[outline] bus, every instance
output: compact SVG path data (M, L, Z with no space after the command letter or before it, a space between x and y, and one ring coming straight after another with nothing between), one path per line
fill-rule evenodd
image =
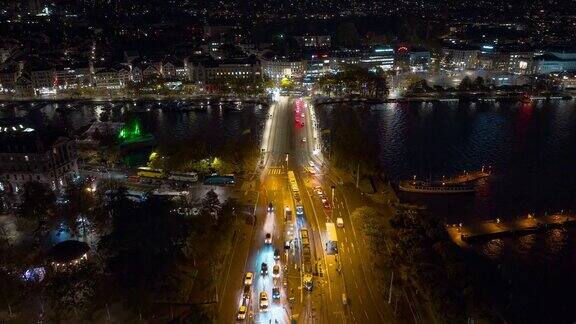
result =
M337 235L336 228L335 224L331 222L327 222L326 225L327 233L327 237L326 250L328 255L338 254L338 240Z
M185 182L197 182L198 180L198 174L194 172L185 172L187 173L181 172L172 172L168 177L169 181L170 180Z
M296 211L296 216L300 216L304 215L304 209L301 202L300 194L296 179L293 171L288 171L288 177L289 183L293 197L295 201Z
M205 178L203 182L206 185L234 185L235 183L235 176L233 175L216 175L214 176L210 176Z
M165 178L165 174L163 170L161 169L155 169L148 167L139 167L137 170L137 174L139 177L150 178L162 179Z

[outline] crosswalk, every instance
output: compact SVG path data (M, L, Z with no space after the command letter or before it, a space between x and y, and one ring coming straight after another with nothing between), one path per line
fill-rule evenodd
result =
M285 173L285 172L284 168L280 166L281 167L275 166L273 166L268 168L267 174L272 175L280 175Z

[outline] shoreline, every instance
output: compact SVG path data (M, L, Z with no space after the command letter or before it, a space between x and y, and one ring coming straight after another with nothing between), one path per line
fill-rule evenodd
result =
M33 102L131 102L138 101L143 102L166 101L182 100L191 101L196 101L217 100L223 102L235 102L256 103L269 105L273 102L267 98L234 96L218 95L185 95L181 96L149 96L127 97L99 97L101 96L83 97L62 96L54 97L15 97L11 98L5 97L0 97L0 103Z
M440 96L436 97L426 96L417 96L381 99L361 98L352 98L348 97L336 98L325 98L327 99L317 98L313 99L313 103L316 105L323 105L339 103L361 103L372 104L395 103L418 102L429 102L433 103L440 102L457 102L461 101L466 102L481 102L486 101L491 102L495 101L502 102L520 102L521 94L489 95L478 95L464 94L460 96ZM556 94L547 96L531 96L530 101L545 100L572 100L576 97L575 93Z

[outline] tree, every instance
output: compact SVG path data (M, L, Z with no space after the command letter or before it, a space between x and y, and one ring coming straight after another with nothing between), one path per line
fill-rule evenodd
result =
M383 71L372 72L365 68L358 65L345 65L342 70L335 74L321 77L316 86L325 93L329 95L334 94L338 96L342 96L359 95L364 97L381 99L387 97L389 89Z
M473 89L477 91L482 91L487 89L486 84L484 78L483 78L479 76L478 78L477 76L473 83Z
M289 91L294 89L294 82L289 78L285 76L280 80L280 87L284 90Z
M137 204L128 200L120 194L117 198L112 199L108 207L112 216L112 229L110 233L101 238L98 249L103 258L106 272L112 276L112 286L116 287L118 294L129 309L136 313L140 313L145 316L150 312L152 303L156 301L174 300L179 297L184 286L173 278L178 275L179 261L184 258L183 249L191 229L189 220L170 211L175 208L170 200L149 199L145 202Z
M52 320L57 321L74 318L77 319L87 319L94 310L94 298L96 294L97 284L99 280L96 268L93 263L88 262L71 271L63 272L55 272L49 275L45 280L43 288L43 296L46 301L46 308L48 308L48 315Z
M219 215L222 208L221 203L219 200L218 195L212 188L206 194L202 201L202 216L210 218L217 224Z
M361 174L371 174L377 171L376 161L373 156L377 156L378 148L377 143L371 138L367 134L362 126L356 111L348 105L339 105L334 108L332 125L330 146L331 150L330 157L331 164L350 172L356 172L359 166Z
M35 181L29 181L24 186L24 192L22 196L22 202L19 207L19 215L25 219L33 222L36 226L34 234L38 240L46 233L48 226L47 221L56 214L55 197L54 193L45 184Z
M464 77L458 86L458 90L461 91L469 91L473 88L473 84L471 80L467 75L466 77Z

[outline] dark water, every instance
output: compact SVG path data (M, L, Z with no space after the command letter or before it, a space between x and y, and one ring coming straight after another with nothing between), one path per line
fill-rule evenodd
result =
M481 182L477 193L472 196L441 198L428 199L424 197L405 196L401 198L426 202L430 207L450 221L464 221L472 219L487 219L515 217L529 213L540 213L576 209L576 101L537 101L532 104L486 102L482 103L395 103L361 108L361 117L365 127L380 147L379 163L382 168L393 180L416 176L423 178L448 176L458 174L465 170L477 170L484 166L492 166L493 176ZM325 125L330 122L328 106L327 111L320 112Z
M411 178L414 174L422 178L448 176L490 165L494 176L482 181L475 195L458 197L448 196L430 198L401 194L400 199L428 204L430 212L453 222L471 222L485 219L521 217L527 214L576 210L576 102L572 100L537 101L531 104L494 102L460 103L456 102L387 104L360 108L360 115L365 127L380 147L379 163L392 179ZM473 249L498 264L506 278L510 280L509 292L514 302L509 308L512 322L531 323L567 323L576 321L576 301L573 297L576 287L576 229L558 230L516 238L497 239L473 245ZM318 112L324 125L329 126L331 106Z
M39 109L30 110L30 104L22 104L16 109L4 109L1 113L0 117L25 116L35 124L54 125L72 132L91 124L95 120L129 122L137 118L141 123L144 131L154 134L158 141L158 145L168 145L176 141L204 141L216 150L220 146L224 144L227 139L234 138L248 131L255 137L260 137L266 115L267 107L254 104L236 104L202 103L207 109L199 111L181 112L172 112L159 109L164 105L172 105L174 102L134 102L109 104L111 103L73 103L71 108L67 107L67 103L38 104ZM147 154L132 153L126 159L137 164L146 162Z

